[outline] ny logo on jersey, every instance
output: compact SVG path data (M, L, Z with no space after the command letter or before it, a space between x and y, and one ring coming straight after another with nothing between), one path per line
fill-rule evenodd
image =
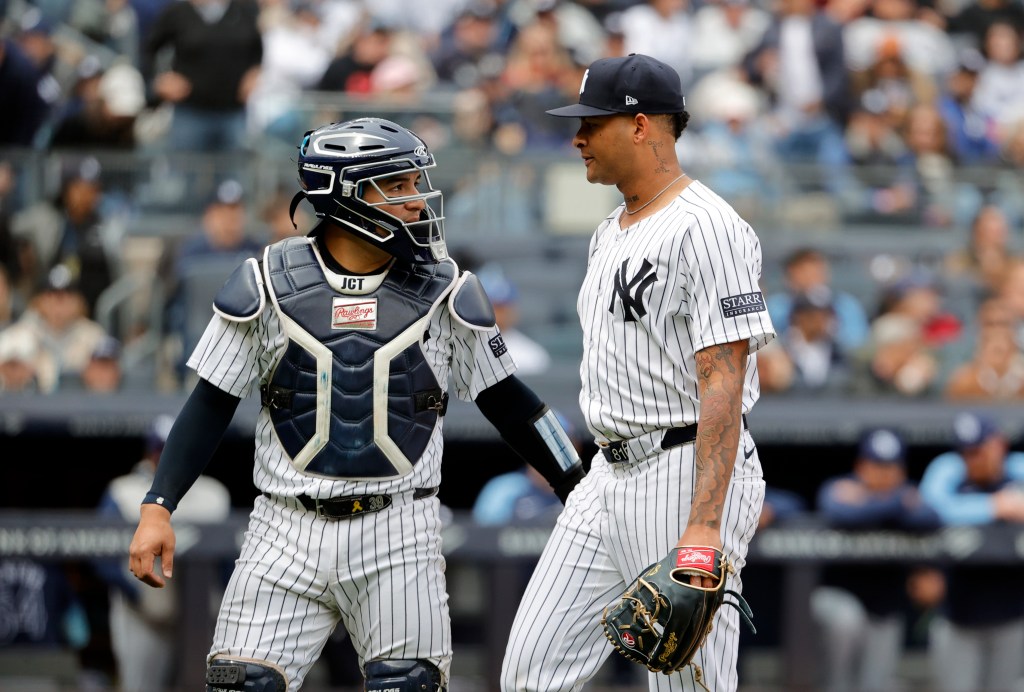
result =
M623 308L623 321L634 321L646 315L646 309L643 304L643 294L658 278L653 270L653 266L646 258L634 277L627 281L626 274L629 257L622 262L619 271L615 276L615 293L609 307L609 312L614 313L615 301L617 297L621 301Z

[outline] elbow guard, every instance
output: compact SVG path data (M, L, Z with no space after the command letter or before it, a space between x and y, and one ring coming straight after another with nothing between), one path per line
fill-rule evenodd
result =
M530 462L547 480L563 503L584 474L581 461L571 440L552 409L545 405L530 420L530 429L536 436L539 445L536 454L531 456Z

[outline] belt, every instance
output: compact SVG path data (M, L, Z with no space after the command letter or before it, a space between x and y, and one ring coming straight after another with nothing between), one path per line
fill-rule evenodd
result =
M330 520L346 519L365 514L375 513L391 506L398 495L381 493L377 494L356 495L324 499L313 498L304 494L293 498L308 511L315 512L318 517ZM418 488L412 491L412 500L421 499L434 496L438 490L437 486L428 488ZM275 499L270 493L263 491L262 494L268 498Z
M698 425L694 423L686 426L670 428L662 432L660 440L657 440L658 431L637 437L611 442L599 446L600 450L609 463L623 463L641 460L657 453L671 448L692 442L696 439ZM743 427L748 428L745 413L742 417Z

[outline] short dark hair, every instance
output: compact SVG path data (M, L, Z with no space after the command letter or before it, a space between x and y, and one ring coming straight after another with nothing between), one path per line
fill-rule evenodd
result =
M673 135L674 140L678 140L687 127L690 116L686 110L678 113L660 114L652 114L648 117L655 119L662 119Z
M784 261L784 268L789 269L800 264L810 261L823 262L827 261L825 254L819 250L811 247L802 247L795 250L788 255Z

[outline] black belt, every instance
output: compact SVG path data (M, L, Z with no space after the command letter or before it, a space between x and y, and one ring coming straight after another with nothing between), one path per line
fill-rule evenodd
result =
M661 448L665 450L692 442L696 439L698 425L694 423L686 426L671 428L665 431L661 441ZM609 463L619 463L633 461L629 452L628 445L629 439L611 442L606 446L599 448ZM743 427L747 428L747 420L744 413L742 417Z
M365 514L377 512L390 507L394 501L392 495L381 493L349 496L325 499L317 499L304 494L295 498L305 509L316 513L318 517L331 520L345 519ZM438 487L418 488L412 491L413 500L431 497L437 493ZM264 491L262 495L274 499L272 495Z

